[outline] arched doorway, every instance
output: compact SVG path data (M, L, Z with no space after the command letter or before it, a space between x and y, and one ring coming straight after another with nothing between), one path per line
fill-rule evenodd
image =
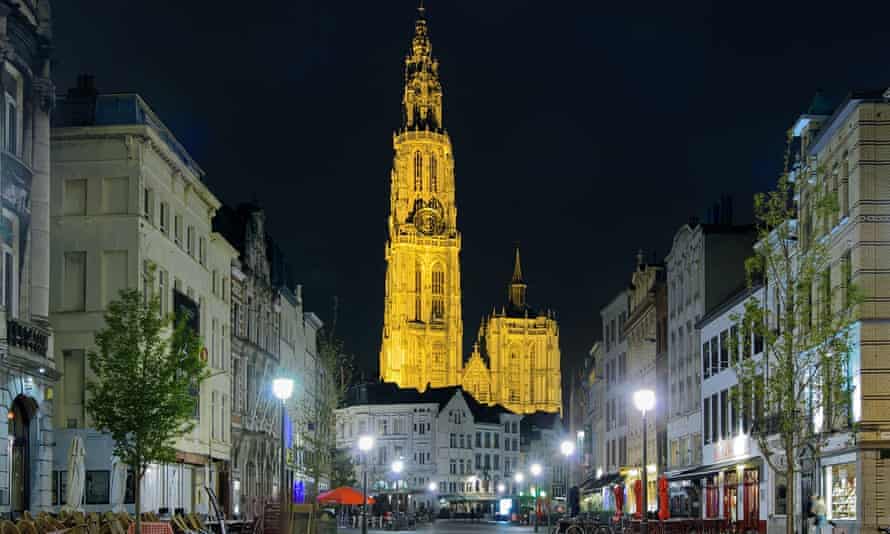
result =
M34 400L23 395L18 395L14 400L8 414L8 434L12 442L10 503L12 513L14 517L20 516L30 508L31 479L31 423L37 413L37 405Z

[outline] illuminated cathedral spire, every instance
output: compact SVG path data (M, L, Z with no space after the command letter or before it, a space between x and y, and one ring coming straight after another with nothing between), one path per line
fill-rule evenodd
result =
M421 2L418 12L410 53L405 60L405 83L403 99L403 130L427 130L438 131L442 130L442 90L438 72L438 61L432 55L432 48L426 16L426 11Z
M527 285L523 279L521 266L519 245L515 247L514 269L509 289L509 302L512 307L519 310L526 308L526 293Z

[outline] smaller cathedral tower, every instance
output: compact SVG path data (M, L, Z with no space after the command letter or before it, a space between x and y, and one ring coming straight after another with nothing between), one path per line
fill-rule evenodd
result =
M552 311L538 311L529 305L527 299L527 285L522 274L520 251L517 245L514 255L513 275L508 285L508 297L506 305L485 318L472 354L464 367L462 386L482 403L499 404L517 413L562 412L561 374L558 324Z

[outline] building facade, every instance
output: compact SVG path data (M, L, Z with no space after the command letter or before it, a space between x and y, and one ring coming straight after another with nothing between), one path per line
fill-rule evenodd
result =
M701 464L702 438L699 400L701 395L700 338L696 324L712 309L745 285L745 261L751 254L754 233L752 227L732 225L731 205L725 198L711 222L704 224L694 222L682 226L674 237L671 249L666 259L668 292L667 297L668 308L667 335L669 339L668 352L668 398L667 435L668 447L667 470L669 475ZM687 503L678 498L673 514L699 516L698 489L682 489L691 496ZM689 483L677 483L685 488Z
M231 281L231 362L232 384L231 425L232 447L231 492L232 510L252 518L259 513L264 499L279 492L279 458L281 423L279 401L272 395L271 382L281 371L281 294L273 283L271 253L265 228L265 212L254 204L243 204L236 208L222 207L213 220L214 228L228 239L237 250L240 258L230 263Z
M384 321L380 359L380 376L385 381L421 390L458 384L462 370L462 345L461 292L459 257L461 238L457 225L453 152L450 139L443 124L442 87L439 79L438 60L433 57L427 23L421 7L410 52L405 61L402 124L393 139L394 155L390 192L389 236L385 254L387 265L384 307Z
M830 297L818 296L819 305L836 311L843 306L844 288L852 282L863 297L856 310L848 375L852 389L851 408L845 424L835 422L829 427L827 422L830 418L822 413L814 422L817 430L831 432L831 437L822 449L811 473L802 473L799 492L805 495L808 489L825 497L828 518L849 532L866 532L890 523L890 507L884 490L890 477L890 462L885 451L890 445L890 396L890 379L885 348L890 342L885 324L890 316L887 298L890 276L886 268L890 254L888 222L890 218L890 177L887 165L890 157L882 147L890 137L890 124L884 114L890 112L889 91L881 90L853 92L835 109L813 107L797 121L792 130L795 166L792 171L798 203L799 244L804 248L817 240L824 240L830 251L831 265L824 277L832 291ZM836 197L838 210L828 216L819 216L815 206L826 194Z
M664 466L656 464L657 450L656 414L650 413L647 417L646 439L644 443L642 417L632 402L633 392L643 389L657 391L656 357L657 353L656 337L657 327L656 290L665 284L665 273L663 265L647 262L642 251L637 254L636 266L632 274L629 292L629 312L622 332L627 342L628 380L625 389L627 403L631 412L627 426L627 445L628 465L635 467L629 470L625 480L628 497L629 508L636 512L636 483L643 468L648 470L648 498L647 509L655 509L657 501L656 481L658 475L664 472ZM647 456L647 465L643 467L643 449L645 445Z
M163 507L208 512L208 498L202 487L207 486L219 491L230 461L229 407L231 387L229 361L229 267L237 253L223 237L213 231L210 219L221 204L203 182L204 173L138 94L99 95L89 77L82 77L77 86L58 102L52 134L52 217L54 229L49 265L54 279L59 281L50 295L51 321L57 334L56 356L63 378L58 386L53 486L56 504L64 504L63 485L71 440L77 435L84 439L86 454L86 505L89 510L107 508L113 443L110 436L95 432L85 408L85 382L91 377L86 353L95 347L94 335L104 324L104 311L123 289L138 289L146 294L158 294L162 313L177 313L184 307L197 313L199 333L205 344L210 375L197 393L194 430L176 441L178 464L153 466L143 479L143 506L146 511Z
M519 249L515 251L514 270L508 289L508 303L485 318L472 354L463 371L461 384L469 393L482 402L502 405L515 413L562 412L562 382L558 324L552 310L540 311L529 306L526 297L527 286L522 274Z
M632 408L632 390L627 386L628 378L627 351L628 347L624 328L629 312L630 291L624 288L600 312L603 323L604 343L603 360L604 400L604 409L605 427L603 435L604 471L608 474L618 474L628 465L627 446L627 411Z
M9 424L0 429L0 512L18 517L25 511L48 510L52 503L52 444L54 440L54 388L59 372L50 319L50 116L54 100L54 90L51 78L51 13L49 0L31 0L23 2L0 1L0 101L3 107L0 116L0 187L2 191L2 260L0 266L0 401L7 411Z
M459 387L429 388L422 393L412 388L399 388L393 383L359 385L350 390L345 407L337 410L337 448L349 451L356 469L355 478L360 481L366 471L368 479L368 490L379 502L392 509L416 511L425 510L465 513L472 511L488 514L496 514L496 501L501 497L517 496L518 488L513 482L512 474L520 464L519 442L521 417L498 406L481 405ZM369 434L375 438L374 448L366 455L357 449L358 437ZM392 463L397 460L404 462L404 469L400 474L392 471ZM504 491L498 492L502 483Z

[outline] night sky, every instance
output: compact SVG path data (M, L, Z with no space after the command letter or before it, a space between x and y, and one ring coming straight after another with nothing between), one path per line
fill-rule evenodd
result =
M819 88L839 100L850 90L890 86L890 5L885 2L853 8L815 2L548 2L524 0L427 0L433 51L440 60L445 97L445 123L455 148L459 229L463 232L462 273L465 347L473 341L481 316L505 301L514 241L521 244L531 303L558 311L564 368L581 360L600 332L598 309L629 279L638 247L663 259L677 228L726 193L734 195L737 219L750 218L751 195L769 187L781 169L784 133ZM94 73L100 92L139 92L205 169L209 186L226 204L254 200L266 208L270 232L286 251L303 286L307 307L329 321L332 296L340 297L338 332L369 376L376 377L383 311L384 258L393 130L399 126L403 59L413 34L414 0L254 0L61 0L53 3L56 58L54 77L60 93L74 85L77 73Z

